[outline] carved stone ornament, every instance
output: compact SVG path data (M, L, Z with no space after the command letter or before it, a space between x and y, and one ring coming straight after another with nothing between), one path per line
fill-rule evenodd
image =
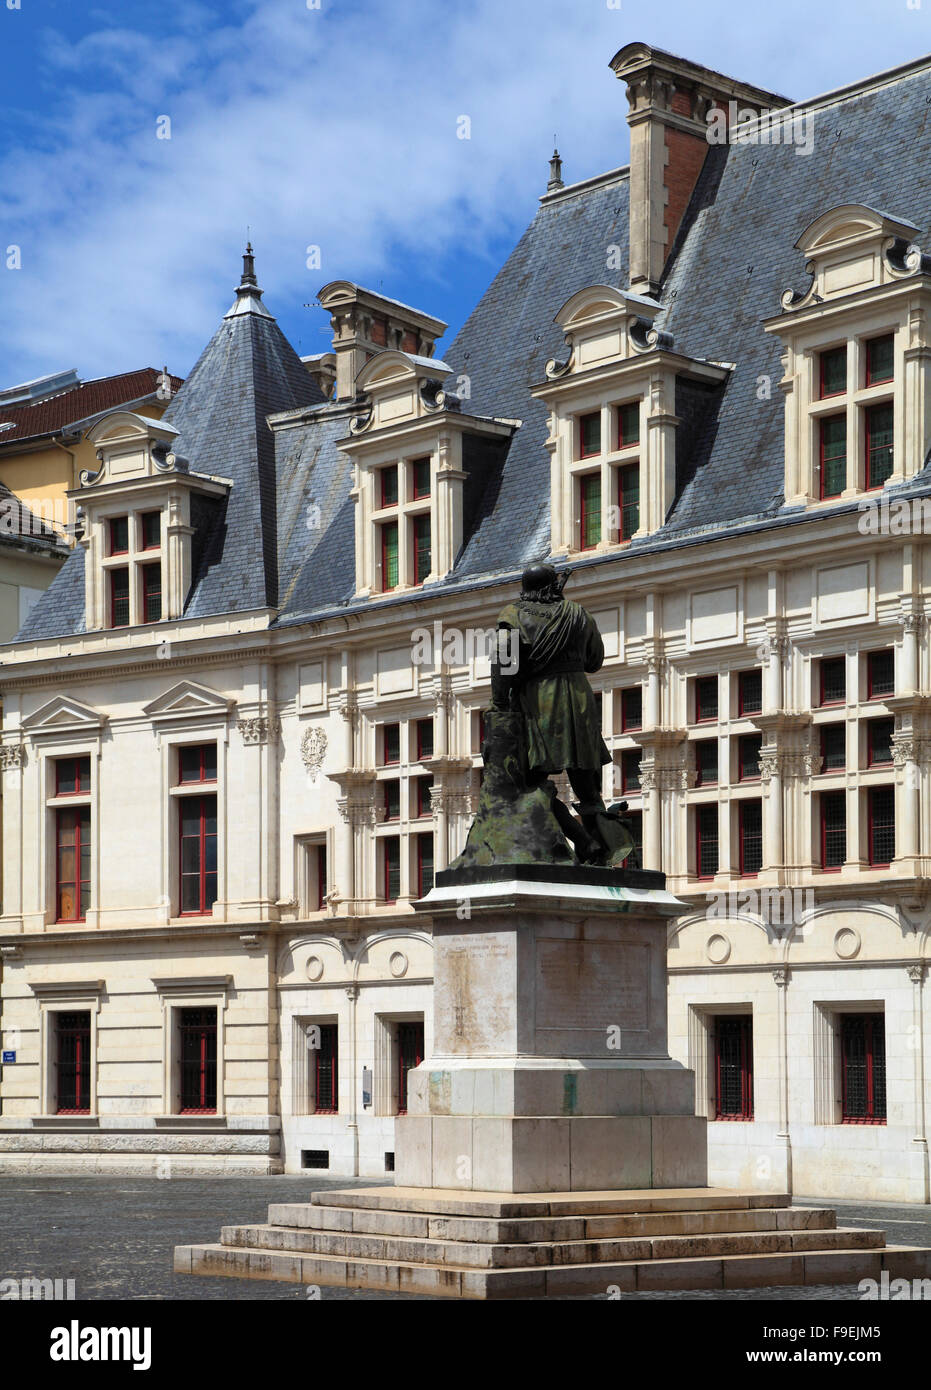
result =
M280 733L280 722L276 719L265 717L256 717L238 720L238 727L244 744L251 745L260 745L275 741Z
M326 753L328 743L327 734L322 728L309 728L304 733L301 744L301 756L312 782L316 780L317 774L320 770Z
M26 750L24 744L8 744L0 748L0 770L4 771L11 770L20 770L24 767L26 759Z

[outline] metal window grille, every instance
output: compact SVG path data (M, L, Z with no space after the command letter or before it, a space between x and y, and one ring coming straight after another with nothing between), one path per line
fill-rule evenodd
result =
M718 739L697 740L695 744L696 786L713 785L718 782Z
M216 1111L217 1089L217 1013L215 1008L188 1008L180 1010L179 1029L180 1035L181 1113L212 1113Z
M642 727L642 687L637 687L623 690L621 694L621 731L638 730Z
M738 676L738 710L741 715L759 713L762 709L762 670L757 669L740 672Z
M841 723L821 726L821 772L843 770L846 766L846 727Z
M869 861L871 866L883 867L890 864L895 854L895 792L893 787L872 788L868 793L868 827Z
M56 1023L57 1045L57 1114L85 1114L90 1112L90 1012L62 1012L57 1015Z
M738 780L742 781L760 779L760 758L762 743L762 734L755 735L744 735L740 737L738 745Z
M842 1123L873 1124L886 1123L886 1080L884 1016L880 1014L842 1014L840 1032L842 1071Z
M718 835L718 809L716 805L697 807L695 816L696 834L696 869L698 878L713 878L718 871L719 846Z
M338 1113L338 1024L321 1024L319 1028L319 1046L314 1052L314 1092L316 1113Z
M695 683L695 714L696 722L703 722L718 719L718 676L696 678Z
M750 1121L753 1117L753 1084L752 1017L748 1015L719 1015L714 1018L715 1116L719 1120Z
M820 665L820 702L821 706L845 702L846 696L846 663L843 657L821 659Z
M754 800L740 802L738 815L740 874L747 876L758 874L762 867L763 851L762 828L762 801Z
M823 869L836 869L842 867L846 857L846 793L841 791L821 794L820 801L821 844L821 864Z
M398 1106L397 1113L401 1115L408 1113L408 1072L422 1063L424 1056L424 1026L422 1022L399 1022L397 1026L397 1046L398 1068L397 1084Z
M869 766L885 765L893 763L893 747L892 742L894 731L894 719L878 719L869 721L867 725L867 760Z
M891 648L867 653L867 675L868 697L870 700L893 694L895 689L894 668L894 652Z

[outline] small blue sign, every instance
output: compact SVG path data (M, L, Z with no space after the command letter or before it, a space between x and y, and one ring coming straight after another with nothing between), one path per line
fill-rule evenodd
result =
M9 1063L16 1063L16 1051L12 1050L3 1050L2 1055L2 1061L4 1064Z

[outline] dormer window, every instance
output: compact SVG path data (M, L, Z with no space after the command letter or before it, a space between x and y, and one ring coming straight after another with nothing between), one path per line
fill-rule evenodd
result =
M430 480L431 462L429 458L422 458L414 461L411 467L413 490L413 499L418 500L429 497L431 493L431 484Z
M847 388L847 349L846 345L819 353L819 397L823 399L846 393Z
M382 508L396 507L398 503L398 465L390 465L380 470L380 488L381 500L380 504Z
M866 341L866 375L865 384L867 387L893 381L894 347L894 334L886 334Z
M579 420L579 443L578 458L585 459L600 455L601 451L601 417L600 412L593 412L581 416Z
M111 556L126 554L129 548L128 531L129 518L125 516L109 519L109 552Z
M162 515L161 511L145 512L140 516L141 534L141 549L150 550L161 548L161 525Z
M640 442L640 401L628 403L619 406L617 411L618 431L618 449L622 450L636 447Z
M108 584L108 626L115 628L159 622L162 617L162 583L161 542L162 516L161 511L147 511L109 518L107 524L109 554L104 561Z

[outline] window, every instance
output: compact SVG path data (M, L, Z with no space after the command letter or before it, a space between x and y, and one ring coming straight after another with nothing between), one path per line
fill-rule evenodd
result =
M423 776L415 778L414 813L417 818L428 817L432 815L432 808L430 792L435 780L430 776Z
M579 430L579 457L584 459L601 453L601 414L597 411L585 415L579 418L578 426Z
M142 623L151 623L160 621L162 614L161 564L155 563L141 566L142 592Z
M717 676L695 678L694 687L695 722L705 722L717 720L718 716L718 680Z
M820 772L824 773L846 769L846 726L842 723L822 725L820 729L820 741L821 753Z
M433 757L434 745L434 723L432 718L416 720L415 740L416 756L417 761L429 760Z
M760 776L760 757L762 742L762 734L741 735L738 741L738 781L758 780Z
M400 838L395 835L382 839L383 865L383 898L386 903L395 903L400 895Z
M621 691L621 731L640 730L642 726L642 688L638 686Z
M867 763L869 767L892 764L893 760L893 749L892 742L894 731L894 718L873 720L867 721Z
M382 578L382 589L386 592L398 587L398 525L396 521L381 526Z
M629 540L640 527L640 464L629 464L618 469L619 540L624 541Z
M696 786L715 785L718 781L718 739L704 739L694 742L694 748L696 775Z
M716 805L696 806L695 813L696 843L696 876L701 879L714 878L718 871L718 809Z
M217 745L212 743L203 745L183 745L178 749L179 765L179 784L186 784L204 782L215 782L217 778Z
M821 706L845 703L846 696L846 663L844 657L822 658L820 664L820 693L819 702Z
M382 782L383 801L385 820L390 821L400 819L400 781L395 779Z
M433 833L416 835L416 875L417 895L422 898L428 894L434 885L434 850Z
M211 911L217 895L217 797L213 796L187 796L180 799L179 808L180 848L180 913L202 915Z
M820 498L825 499L840 496L846 486L847 471L846 418L843 414L822 419L820 423Z
M91 760L89 756L76 756L78 757L60 758L55 760L55 796L60 796L90 794L90 770Z
M56 1110L58 1114L90 1114L90 1054L91 1032L90 1012L86 1011L58 1012L55 1016L57 1067L57 1101Z
M421 584L428 578L431 568L431 523L429 515L418 515L413 520L413 584Z
M762 712L762 672L758 669L738 672L738 713L743 716Z
M622 792L629 793L639 792L641 788L641 780L640 765L643 754L640 748L629 750L624 750L621 755L621 786Z
M739 856L739 871L742 876L754 876L759 873L762 867L762 802L758 800L739 801L738 808Z
M748 1015L718 1015L713 1018L715 1101L714 1106L715 1120L749 1121L753 1119L753 1072L752 1017Z
M842 1085L842 1123L861 1124L881 1124L886 1122L886 1079L884 1017L882 1013L854 1014L845 1013L841 1015L840 1038Z
M407 1114L408 1102L408 1072L422 1063L424 1056L424 1026L422 1022L399 1022L397 1026L397 1062L398 1066L397 1083L397 1114L402 1115Z
M642 866L643 848L643 815L641 810L627 812L624 817L629 823L634 842L634 850L630 857L630 861Z
M399 499L399 488L398 469L397 465L391 465L380 470L380 508L386 508L396 506Z
M179 1060L181 1073L180 1113L215 1113L217 1102L217 1012L215 1008L181 1008L178 1023L180 1038Z
M400 723L395 723L382 725L382 756L381 760L383 765L391 765L400 763Z
M115 555L128 553L129 543L128 517L110 518L109 525L109 555Z
M90 807L77 807L73 809L59 809L55 812L56 832L56 920L60 922L76 922L85 920L90 900L91 850Z
M887 695L893 695L895 690L894 669L894 651L890 649L871 652L867 654L867 700L880 699Z
M310 846L312 883L311 902L313 910L321 911L325 908L328 889L327 852L324 842Z
M584 474L579 480L580 520L580 531L579 546L582 550L594 548L601 541L601 473Z
M618 448L622 449L634 446L640 442L640 402L632 402L619 407L617 412L618 426Z
M819 394L822 399L827 397L844 393L847 388L847 347L845 345L819 353Z
M413 461L411 466L412 476L412 495L415 500L429 497L431 490L431 462L429 457Z
M895 793L893 787L871 788L867 794L868 845L869 863L871 867L888 867L895 855Z
M893 405L889 402L868 406L865 411L865 488L869 490L881 488L893 472Z
M140 520L141 530L141 549L146 550L161 548L161 511L154 511L141 514Z
M820 818L821 868L826 871L835 871L842 867L846 858L846 793L841 791L826 793L820 795Z
M334 1023L314 1025L316 1031L315 1040L319 1044L313 1051L313 1076L315 1107L315 1113L330 1114L338 1114L338 1025Z
M110 625L115 628L129 625L129 567L120 567L109 570L110 592Z
M893 380L894 350L894 334L889 334L866 341L866 372L865 383L867 387Z

